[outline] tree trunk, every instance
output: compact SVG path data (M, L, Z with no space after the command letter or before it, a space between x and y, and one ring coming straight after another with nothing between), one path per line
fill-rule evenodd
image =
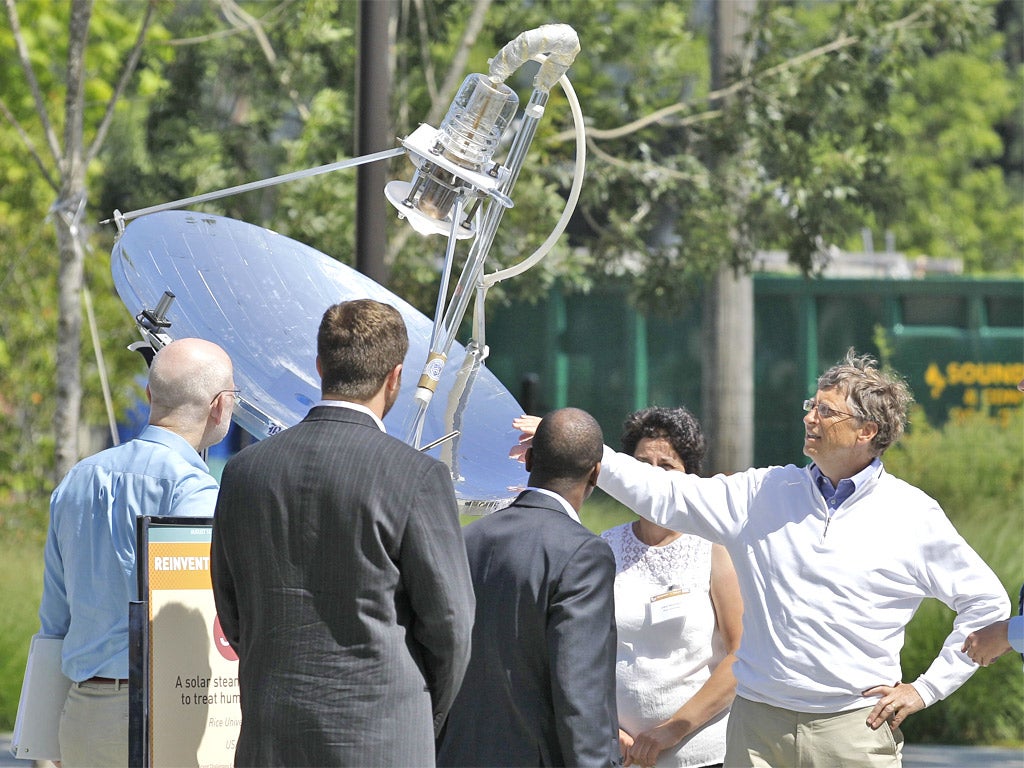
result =
M60 263L58 275L58 305L55 412L54 420L55 440L55 475L58 482L79 459L78 437L81 401L82 397L80 351L82 320L81 294L84 282L83 233L79 225L85 210L86 198L83 135L83 104L84 54L93 0L74 0L70 16L63 155L61 159L61 189L52 213L58 242Z
M702 371L702 412L705 430L708 436L708 467L713 472L731 472L746 469L753 463L754 421L753 287L750 275L738 272L725 262L713 280L705 302ZM744 52L743 39L757 0L715 0L711 53L712 89L719 89L727 85L725 73L729 61L739 59ZM736 252L745 247L740 233L733 232L731 239ZM727 161L723 158L716 164L720 166Z
M713 473L742 471L753 464L754 413L753 294L752 278L747 274L736 273L729 265L723 265L713 279L704 304L704 338L702 366L702 397L704 425L708 440L708 467Z

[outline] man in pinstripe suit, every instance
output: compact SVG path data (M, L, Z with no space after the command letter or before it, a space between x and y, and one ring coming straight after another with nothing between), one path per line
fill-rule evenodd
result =
M435 739L461 682L468 662L474 598L450 474L444 465L385 433L382 419L397 398L408 339L403 319L395 308L369 299L335 304L325 312L318 333L317 369L321 377L323 398L299 424L241 451L225 468L214 521L211 564L217 610L225 634L238 655L242 722L235 758L235 766L432 765Z

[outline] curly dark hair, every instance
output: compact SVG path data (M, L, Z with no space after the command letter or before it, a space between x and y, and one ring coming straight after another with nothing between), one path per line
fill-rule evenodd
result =
M633 455L640 440L644 438L666 438L683 463L686 473L700 474L706 452L706 441L700 424L696 417L685 407L649 407L632 413L625 421L620 441L623 452Z

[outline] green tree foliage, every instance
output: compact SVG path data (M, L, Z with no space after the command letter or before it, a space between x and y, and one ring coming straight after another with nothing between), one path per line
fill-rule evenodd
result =
M1002 38L994 32L993 2L777 2L762 0L750 30L751 60L732 62L734 88L710 94L706 20L691 3L533 3L519 7L498 23L505 37L545 21L569 20L579 31L583 50L570 72L587 112L590 151L586 187L568 242L587 249L555 262L585 288L595 280L628 281L635 299L645 306L674 308L723 261L744 268L758 248L784 248L804 271L818 270L834 246L855 248L863 225L891 228L908 252L964 258L969 267L998 268L1020 254L1019 193L1000 168L1006 157L995 128L1004 127L1020 94L1014 76L1000 60ZM540 163L530 169L562 191L571 144L567 130L542 131ZM966 132L979 136L974 150L957 155L929 153L939 129L950 139ZM962 62L958 85L943 91L942 61ZM546 278L541 271L521 280L529 291ZM964 247L933 248L941 239ZM945 115L945 122L933 127L934 115ZM931 198L943 200L943 206L929 207Z
M706 274L724 260L743 268L759 248L783 248L804 271L815 272L833 245L846 245L865 223L878 222L888 227L907 214L903 204L913 189L897 172L907 142L897 128L920 122L922 116L904 113L915 105L904 95L931 60L966 51L978 56L971 46L992 27L991 3L885 2L818 3L760 2L750 30L751 61L733 62L732 87L711 96L710 105L691 99L672 116L689 114L693 121L675 130L662 121L644 137L631 133L607 142L594 138L610 156L632 159L635 179L618 178L605 206L609 219L636 221L636 201L659 200L664 204L629 231L635 244L630 271L636 273L636 294L642 303L676 305L691 273ZM658 146L657 163L648 176L636 158L645 146ZM605 264L622 265L623 241L614 239ZM945 195L952 176L932 176L936 195ZM986 114L990 124L1006 115L1004 102ZM988 233L988 247L1004 233ZM689 178L665 178L682 170ZM987 78L999 70L990 69L978 75Z
M0 531L21 536L37 534L45 522L45 500L50 489L54 449L52 422L54 362L53 334L56 328L55 286L56 256L52 234L48 232L32 241L25 241L26 230L0 223L0 235L7 245L0 249L0 297L4 309L0 313L0 446ZM31 225L38 234L42 224Z
M489 5L481 31L466 37L477 1L440 0L397 7L391 106L396 136L405 136L430 114L442 114L452 94L441 93L443 80L486 69L488 57L523 31L551 22L568 22L578 31L583 49L569 73L586 112L589 131L588 170L581 203L568 233L545 264L500 289L518 295L533 295L559 280L584 289L599 280L629 281L640 303L673 305L724 260L743 267L759 248L784 248L808 272L818 268L832 245L851 246L863 225L891 228L908 251L955 256L934 243L959 241L987 254L1010 253L1020 236L1012 205L980 207L982 199L1012 203L1010 188L999 171L995 126L1005 121L1015 93L999 52L990 0L799 3L762 0L751 30L752 60L735 63L737 88L710 95L707 5L665 0L626 3L604 0ZM174 35L168 87L151 106L142 138L149 167L123 164L120 172L138 181L106 187L105 204L125 210L352 156L357 7L310 2L230 4L186 4L164 23ZM353 265L354 171L344 172L207 204L205 208L274 228ZM571 180L573 145L568 109L557 87L490 256L489 270L507 266L531 253L555 223ZM392 289L427 311L432 304L442 243L412 235L394 218L388 225ZM970 112L974 132L985 137L974 154L927 154L936 131L958 136ZM937 87L944 78L929 71L946 59L979 64L962 78L962 93ZM536 65L528 64L510 81L525 102ZM985 109L952 108L968 90ZM407 160L390 164L393 178L410 176ZM945 125L931 125L924 107L947 118ZM969 264L1001 264L998 255L982 261L962 252ZM942 200L942 217L928 200Z
M52 485L56 445L54 427L60 386L81 373L84 378L83 416L88 424L105 424L105 410L96 362L84 362L82 371L59 370L55 356L58 333L58 245L53 218L62 214L55 202L68 190L63 143L71 133L65 130L66 108L69 102L65 80L71 10L70 5L28 0L11 6L0 31L0 149L6 161L0 165L0 233L6 245L0 252L0 388L0 440L5 447L0 453L0 528L23 536L37 533L45 516L45 500ZM96 141L127 53L137 33L145 5L126 7L119 3L99 3L91 18L91 35L83 54L83 138L87 146ZM86 253L85 283L95 296L93 306L99 319L98 344L106 349L116 407L138 392L130 372L141 362L133 353L116 353L133 339L124 333L124 309L112 294L105 244L93 238L99 249ZM92 344L87 335L80 340L82 360L93 360ZM142 96L154 75L144 71L135 92ZM97 160L85 170L93 182L104 170ZM27 77L18 52L23 50L33 72ZM84 216L81 226L90 231L90 216ZM82 241L89 247L88 231Z
M1021 253L1020 196L1007 174L1007 129L1021 100L1019 58L1001 56L1020 14L1001 13L1007 37L999 38L990 0L879 0L875 2L760 2L751 29L752 59L735 63L734 86L722 93L709 92L708 4L674 0L539 0L529 3L489 3L484 0L436 0L394 5L393 86L388 98L396 137L406 135L429 116L435 125L465 73L487 71L487 58L522 32L553 21L572 24L583 48L568 74L586 113L589 149L586 182L571 228L544 264L491 293L533 296L559 283L585 289L600 281L627 282L642 305L674 307L723 261L744 266L757 248L787 248L801 266L812 271L832 244L849 246L862 226L889 227L906 250L964 257L972 269L1003 268ZM89 167L89 220L353 156L358 4L299 0L191 2L154 5L159 23L150 29L139 67L101 153ZM11 161L0 167L0 231L9 241L2 257L2 357L25 365L4 370L4 436L44 448L10 459L11 477L38 489L45 485L47 422L52 415L55 243L42 224L56 193L25 143L45 147L45 133L33 119L33 100L14 55L11 30L0 26L0 99L10 112L0 124L0 148ZM355 174L343 171L208 203L201 208L267 226L353 265ZM556 87L491 253L488 271L516 263L536 248L558 219L571 179L574 145L567 102ZM101 0L95 5L87 55L86 142L96 128L145 4ZM112 377L117 403L128 399L137 362L121 350L133 332L111 288L105 259L115 232L109 227L95 233L88 266L107 363L122 367ZM19 0L17 7L46 104L60 117L68 9L44 0ZM418 237L395 217L387 221L393 290L427 312L433 307L442 242ZM88 423L103 423L95 370L87 370L84 409ZM525 103L536 66L530 62L509 81ZM401 158L388 165L392 178L409 178L411 165ZM87 341L82 360L93 359Z
M1011 75L1002 57L1003 37L990 33L977 43L970 53L948 52L923 60L895 100L893 124L904 148L893 161L894 175L900 180L905 199L904 216L891 224L901 250L945 258L961 258L970 273L1022 272L1024 247L1024 203L1019 185L1014 189L998 162L1007 149L997 127L1016 113L1024 99L1024 81L1020 71Z

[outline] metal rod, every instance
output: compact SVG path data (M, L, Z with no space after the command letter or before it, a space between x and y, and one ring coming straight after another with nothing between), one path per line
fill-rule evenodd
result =
M148 207L125 213L120 213L99 223L105 224L120 220L126 221L153 213L179 208L190 205L291 181L391 158L405 153L404 146L303 170L293 172L192 197Z
M455 233L462 215L465 196L461 195L456 198L454 210L451 217L453 222L446 246L442 276L438 292L434 316L434 321L430 343L430 350L433 350L443 323L444 314L453 266L455 247L457 243Z
M418 449L420 452L424 452L434 447L459 435L461 431L455 430L425 445Z
M483 274L484 266L505 208L489 199L482 210L479 226L464 268L463 277L456 286L455 294L444 319L443 330L444 335L438 337L431 351L447 355L472 296L472 289ZM548 93L535 90L524 114L524 120L512 144L506 163L509 174L502 184L501 190L504 194L509 195L519 176L523 163L548 99Z

